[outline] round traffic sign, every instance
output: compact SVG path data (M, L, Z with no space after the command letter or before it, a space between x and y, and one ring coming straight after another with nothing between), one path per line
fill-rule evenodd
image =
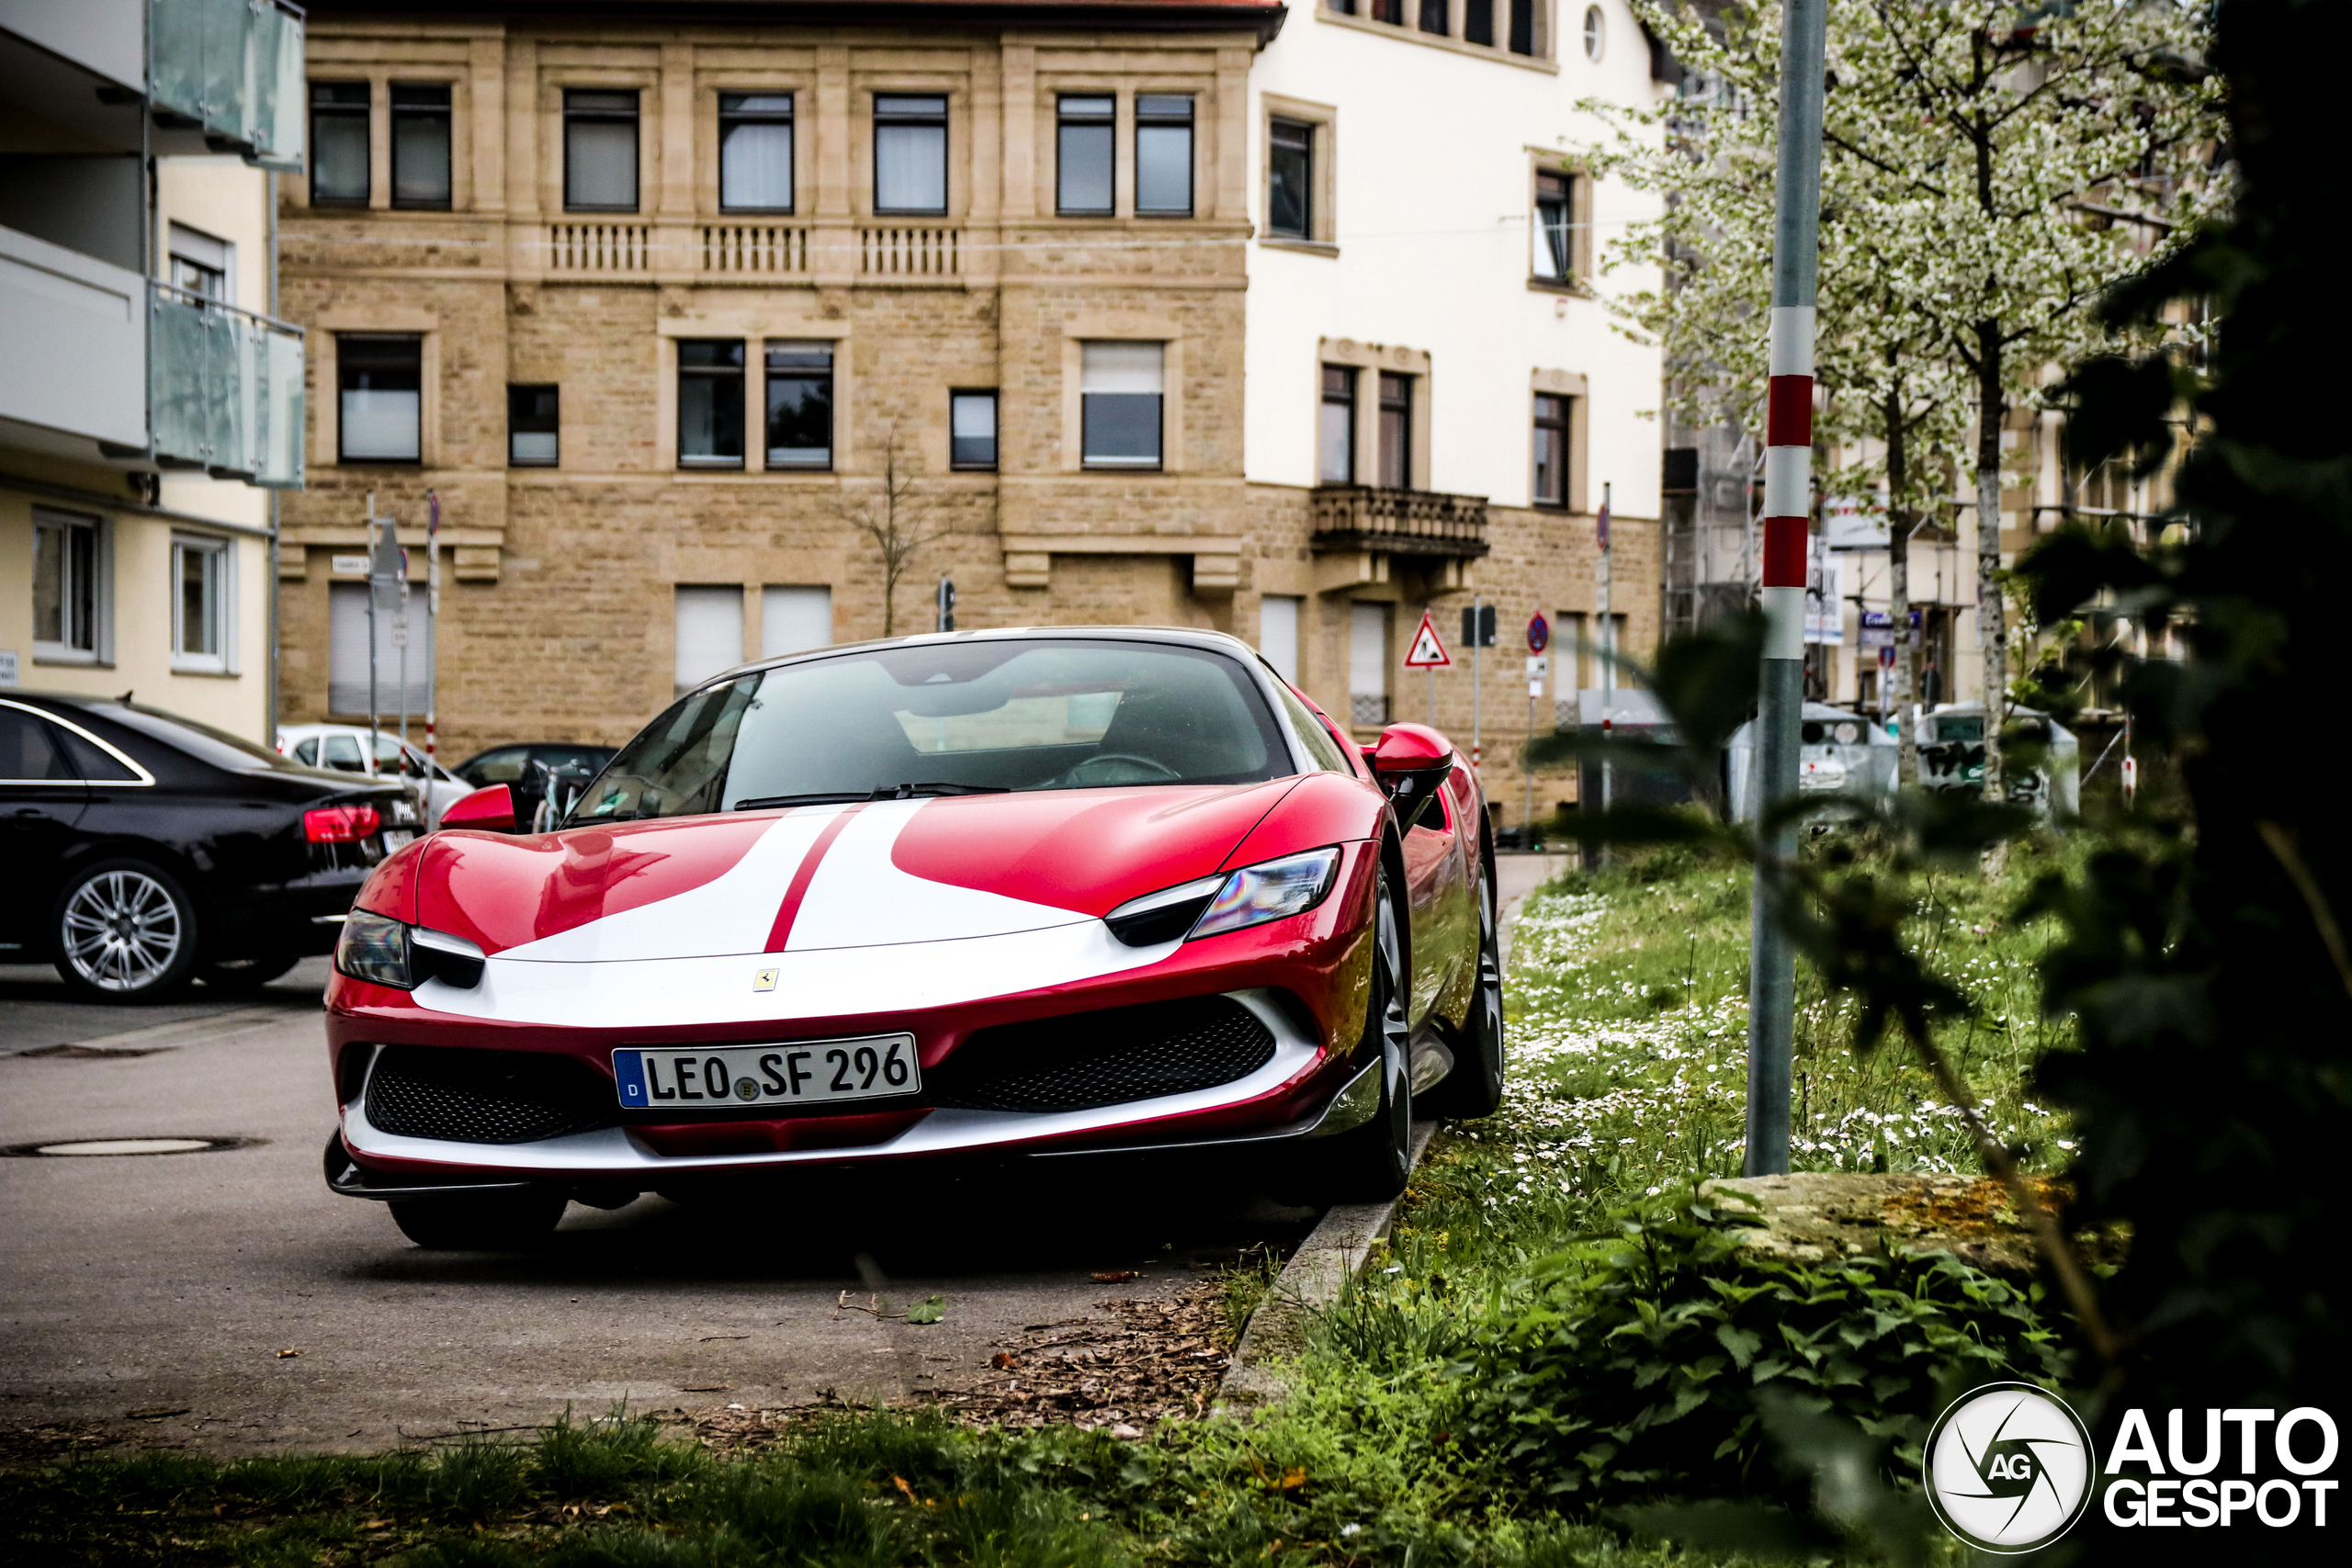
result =
M1550 633L1547 620L1539 611L1532 617L1527 628L1527 643L1531 653L1541 654L1548 646Z

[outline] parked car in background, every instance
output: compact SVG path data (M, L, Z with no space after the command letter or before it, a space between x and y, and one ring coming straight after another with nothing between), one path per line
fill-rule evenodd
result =
M365 727L317 724L283 726L277 735L277 751L303 764L345 773L363 773L422 785L428 826L436 826L447 807L474 789L451 770L429 760L421 749L379 730L370 759L369 732Z
M409 794L394 782L311 769L245 739L131 702L13 690L0 694L0 865L6 868L7 897L0 898L0 953L51 961L70 987L94 999L139 1002L168 996L197 977L216 989L251 989L282 974L302 956L331 952L356 890L375 867L423 829Z
M616 749L581 742L505 744L482 751L458 766L457 775L475 789L504 783L514 795L517 825L530 831L542 830L563 812L615 754Z

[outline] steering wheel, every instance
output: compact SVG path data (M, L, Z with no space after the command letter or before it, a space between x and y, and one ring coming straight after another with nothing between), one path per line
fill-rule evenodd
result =
M1180 782L1183 775L1157 760L1131 753L1100 753L1068 769L1057 783L1074 786L1091 784L1111 784L1163 782ZM1104 770L1106 764L1125 764L1142 773L1145 776L1119 776L1102 777L1094 776L1099 770Z

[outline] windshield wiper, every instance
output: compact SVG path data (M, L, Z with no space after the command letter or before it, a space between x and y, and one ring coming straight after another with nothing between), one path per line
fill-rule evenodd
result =
M931 796L947 796L1010 793L1010 787L941 782L926 782L878 787L867 793L828 792L748 798L737 802L732 808L739 811L812 805L865 803Z

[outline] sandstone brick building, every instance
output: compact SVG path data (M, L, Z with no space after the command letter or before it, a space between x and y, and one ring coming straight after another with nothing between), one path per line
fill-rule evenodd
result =
M764 652L932 627L937 580L954 580L958 626L1138 622L1219 626L1255 642L1329 708L1364 726L1428 713L1429 685L1396 668L1424 607L1449 635L1474 594L1502 607L1505 646L1487 657L1483 727L1494 794L1521 798L1502 752L1598 671L1571 655L1530 702L1517 630L1539 609L1571 637L1592 609L1595 504L1613 483L1615 608L1626 649L1647 647L1658 615L1657 356L1611 333L1590 288L1597 231L1634 214L1632 194L1592 188L1572 156L1594 133L1577 99L1653 92L1646 46L1622 1L1372 0L981 0L793 6L609 0L481 7L325 0L310 7L311 175L281 181L283 310L310 329L310 483L283 507L281 711L288 720L349 715L367 659L360 553L368 502L399 520L419 578L427 491L438 495L445 547L438 694L445 756L505 739L623 739L690 682ZM882 552L852 522L888 515L924 541L886 607ZM1436 681L1440 722L1472 729L1467 659Z

